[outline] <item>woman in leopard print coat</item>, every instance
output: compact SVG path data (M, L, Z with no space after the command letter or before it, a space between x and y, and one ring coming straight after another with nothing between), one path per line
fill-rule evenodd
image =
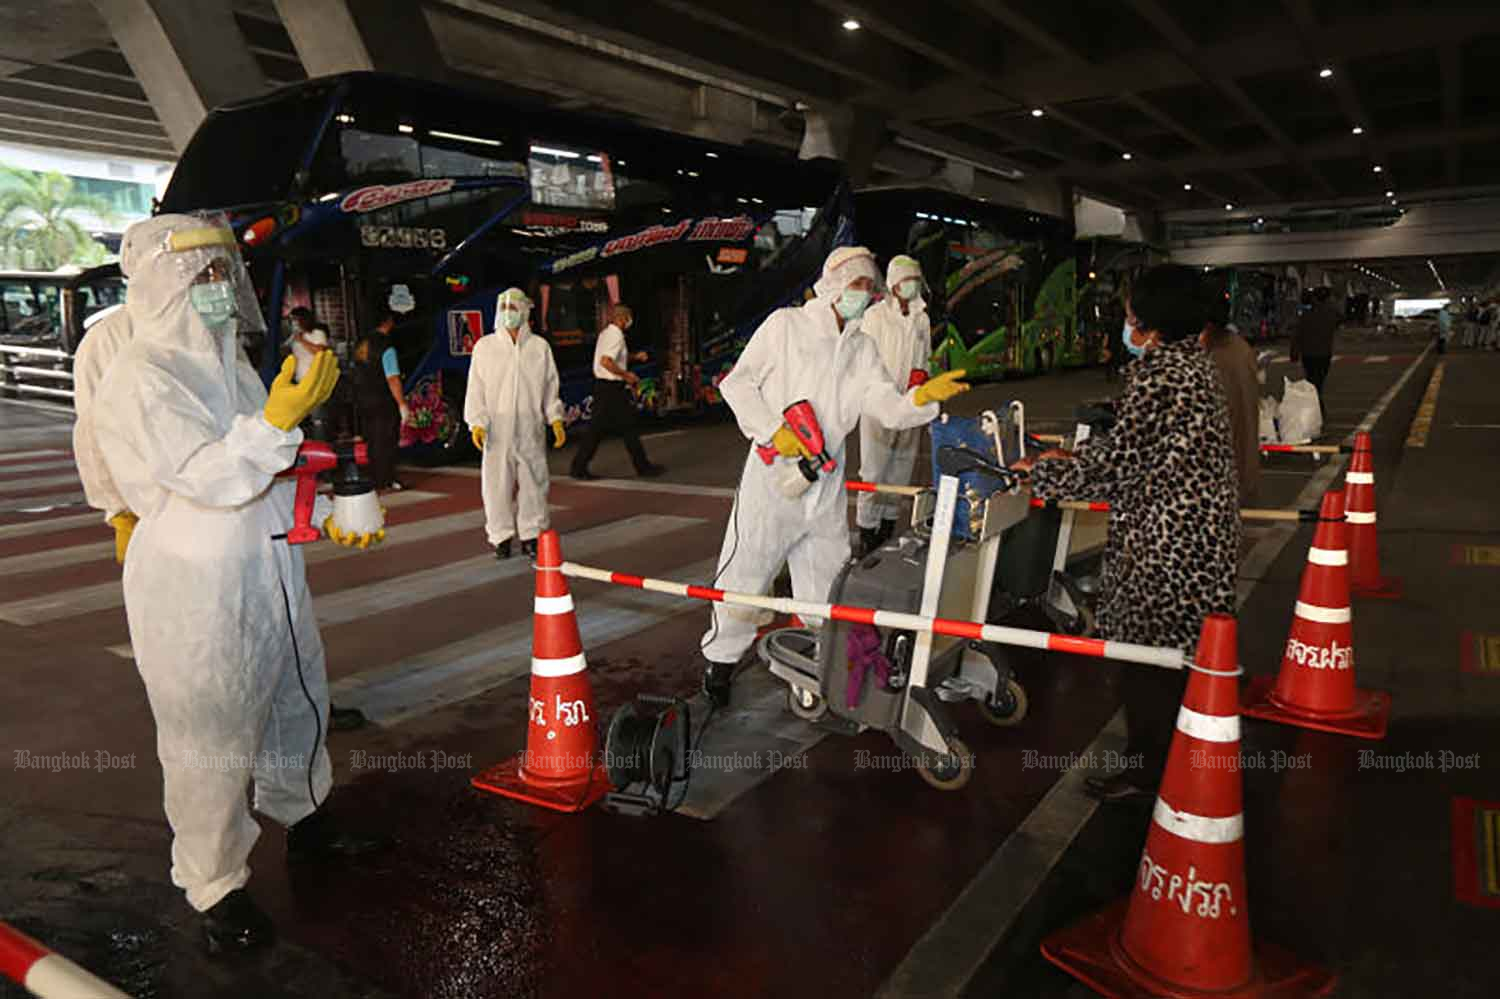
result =
M1127 333L1145 356L1127 367L1125 392L1117 410L1117 424L1108 434L1084 442L1073 455L1037 460L1031 469L1032 492L1042 499L1108 501L1111 509L1098 623L1103 638L1194 651L1204 617L1215 612L1234 613L1240 534L1237 473L1227 406L1214 364L1197 339L1210 313L1196 273L1184 267L1158 267L1139 278L1127 306ZM1149 795L1164 765L1187 673L1126 664L1121 684L1128 731L1127 753L1137 766L1107 779L1088 779L1089 791L1108 801Z

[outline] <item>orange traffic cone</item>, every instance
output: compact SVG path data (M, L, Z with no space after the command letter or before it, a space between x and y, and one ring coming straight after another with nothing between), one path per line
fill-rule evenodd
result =
M1206 617L1183 701L1137 877L1128 898L1041 943L1044 957L1108 997L1280 997L1324 995L1334 985L1333 976L1272 945L1252 944L1245 888L1237 694L1237 640L1235 620L1226 614Z
M1374 473L1370 434L1364 432L1356 433L1354 452L1345 479L1346 489L1349 553L1350 586L1353 596L1380 599L1400 599L1405 591L1400 578L1382 577L1380 573Z
M1244 715L1319 730L1379 740L1385 736L1391 703L1387 692L1356 689L1349 590L1343 492L1325 492L1318 525L1305 569L1278 677L1254 677L1245 692Z
M562 572L558 533L548 529L538 537L535 594L534 629L527 746L522 753L473 777L471 783L478 788L563 812L581 811L612 789L599 753L591 687L570 591Z

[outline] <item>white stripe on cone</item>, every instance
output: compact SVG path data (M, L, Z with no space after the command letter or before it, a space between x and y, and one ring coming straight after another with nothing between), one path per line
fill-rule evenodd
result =
M1351 484L1374 485L1374 475L1370 472L1360 472L1350 471L1346 473L1346 483Z
M1238 842L1243 836L1243 813L1227 817L1209 817L1176 810L1158 796L1153 815L1154 821L1165 830L1180 837L1203 844L1222 844Z
M1331 608L1305 603L1299 600L1295 605L1295 612L1296 616L1308 621L1324 624L1339 624L1351 622L1352 617L1350 607Z
M539 615L554 616L574 612L574 605L571 594L565 594L561 596L551 597L539 596L535 597L535 613Z
M532 675L544 677L562 677L582 672L586 666L584 654L580 653L570 657L556 659L532 658Z
M1377 516L1375 512L1358 512L1346 511L1346 520L1351 524L1372 524L1376 523Z
M1177 731L1203 741L1223 743L1236 742L1240 739L1239 714L1223 716L1203 714L1184 705L1180 707L1177 723Z
M1346 549L1325 549L1313 547L1309 549L1308 558L1309 563L1322 566L1343 566L1348 564L1348 554Z

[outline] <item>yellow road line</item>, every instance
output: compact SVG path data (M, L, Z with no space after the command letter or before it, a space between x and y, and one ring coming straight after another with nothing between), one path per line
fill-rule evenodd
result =
M1445 362L1438 362L1434 369L1422 401L1411 425L1405 446L1411 448L1425 447L1429 436L1445 368Z

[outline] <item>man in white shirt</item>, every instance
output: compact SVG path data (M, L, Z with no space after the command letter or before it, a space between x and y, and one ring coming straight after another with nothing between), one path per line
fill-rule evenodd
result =
M633 312L628 306L617 304L611 310L611 322L599 335L594 356L594 392L590 424L570 468L573 479L590 480L598 477L589 472L588 467L602 439L611 433L622 437L637 474L643 477L659 477L666 469L650 462L643 449L636 425L636 412L629 389L639 383L639 377L627 369L630 362L643 363L648 359L645 352L628 353L625 333L633 324Z

